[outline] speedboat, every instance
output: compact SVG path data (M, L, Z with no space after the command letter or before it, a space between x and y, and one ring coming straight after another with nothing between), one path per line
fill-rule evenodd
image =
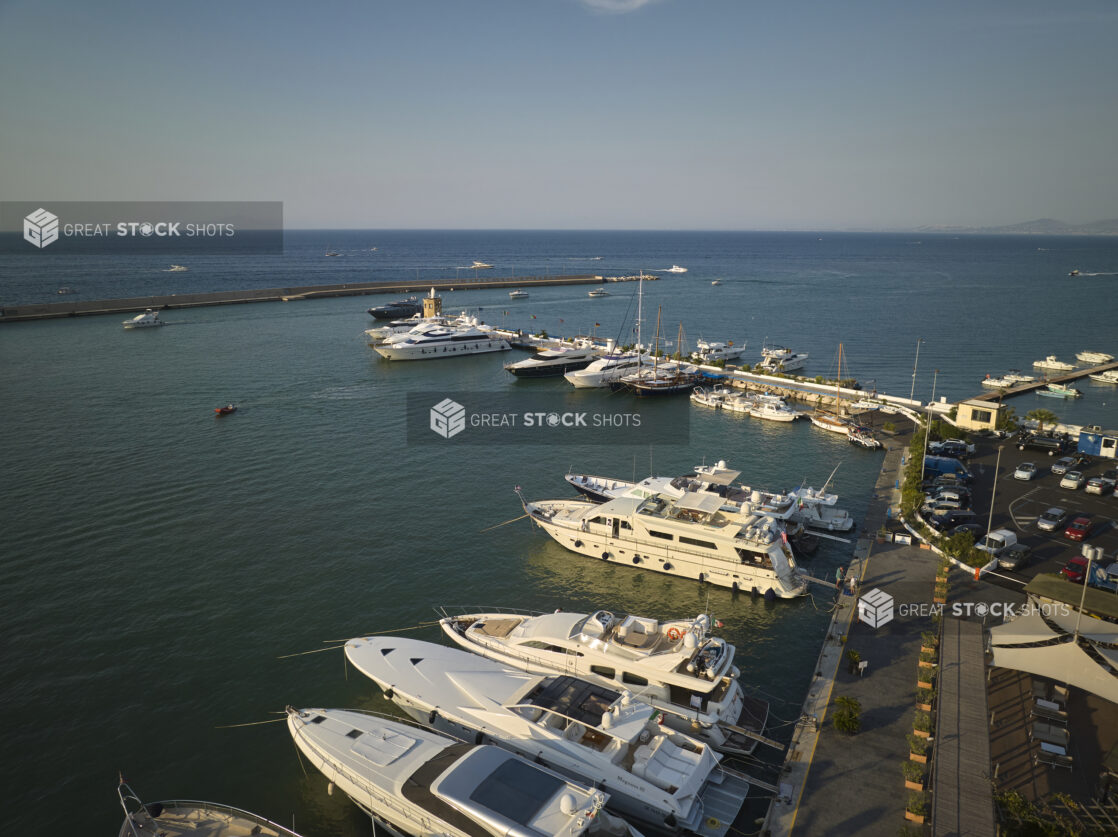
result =
M712 365L718 362L726 363L739 359L744 352L745 346L735 347L732 342L718 342L699 339L696 343L696 351L691 354L692 360L699 364Z
M415 296L394 301L381 306L368 308L368 313L376 319L383 320L398 320L420 314L422 310L422 302Z
M374 346L374 350L389 360L419 360L442 359L466 355L511 350L506 339L494 333L490 327L481 323L475 318L467 318L466 322L458 322L445 324L437 322L424 322L407 332L391 335L382 344Z
M689 832L706 837L725 837L749 790L749 778L720 764L721 756L708 744L658 724L659 710L635 699L630 692L612 689L572 676L540 676L512 670L501 664L457 649L407 638L374 636L351 639L345 646L346 659L412 717L465 740L493 744L582 783L592 783L610 795L609 807L620 815L669 833Z
M595 360L585 368L565 374L565 379L577 388L595 388L606 387L626 376L633 373L643 366L652 367L653 359L649 354L632 351L619 353L612 351Z
M714 286L718 286L722 284L720 280L712 280L711 285Z
M188 267L182 265L172 264L165 272L184 272L188 271Z
M723 402L723 409L733 413L748 414L753 408L755 404L752 395L744 391L733 391L726 395Z
M753 753L769 713L768 702L743 695L739 669L732 664L736 648L722 639L710 636L710 628L720 626L704 613L694 619L661 620L600 610L590 614L559 611L543 614L503 610L496 612L447 614L439 621L443 630L458 646L509 667L533 674L572 674L608 688L633 689L636 698L665 713L665 725L708 742L723 752L744 754Z
M473 269L486 269L494 267L492 264L484 263L485 262L475 260L470 267Z
M1082 393L1076 388L1069 385L1057 383L1049 383L1043 388L1037 390L1037 394L1042 396L1062 398L1076 398L1081 397Z
M1074 269L1070 271L1068 275L1072 277L1078 276L1081 274L1080 273L1079 269Z
M57 290L57 295L71 295L76 293L75 289L68 287L62 287Z
M1059 371L1070 371L1075 367L1071 364L1059 361L1055 355L1050 355L1043 360L1034 362L1033 366L1037 368Z
M325 253L326 258L327 257L338 257L342 254L334 251L330 251Z
M729 391L720 385L718 385L709 390L701 386L696 386L692 391L690 397L691 402L697 404L715 409L721 409Z
M607 292L604 288L598 288L588 292L588 297L607 297L611 295Z
M234 404L228 404L227 405L215 408L214 407L215 416L225 416L236 412L237 408Z
M581 500L520 501L529 518L562 546L581 555L605 561L616 561L619 565L693 579L733 589L753 590L771 597L792 598L806 593L806 577L797 567L782 524L770 515L752 513L745 515L738 510L723 510L724 498L710 492L688 490L676 495L651 489L618 497L602 504Z
M871 450L876 450L884 446L881 441L877 439L869 429L858 425L851 425L848 429L847 434L847 438L849 442Z
M287 726L300 753L326 777L374 820L374 834L378 824L395 837L410 835L414 837L577 837L584 834L640 837L624 821L602 810L610 795L584 783L576 782L497 746L468 743L422 726L364 711L332 709L296 709L287 707Z
M1083 363L1094 364L1103 364L1114 360L1114 355L1100 352L1088 351L1082 351L1076 354L1077 360Z
M1002 377L1007 381L1011 382L1013 384L1034 382L1037 378L1031 375L1023 374L1018 370L1010 370Z
M1118 384L1118 370L1114 369L1110 369L1099 373L1094 373L1087 376L1092 380L1106 384Z
M679 274L687 272L687 268L672 264L674 265L664 272Z
M154 327L166 325L164 321L160 320L157 312L149 308L143 314L139 314L128 320L122 322L125 329L132 329Z
M508 293L510 298L511 299L522 299L529 298L529 292L522 290L515 290Z
M249 834L264 837L300 837L297 833L283 826L247 811L223 804L196 800L169 800L144 803L121 777L117 795L126 816L117 837L144 837L190 835L194 837L244 837Z
M753 397L754 405L749 412L750 416L763 419L784 422L790 422L800 417L801 413L788 406L781 397L769 394L758 394Z
M1016 383L1005 377L992 377L988 374L981 382L981 387L992 389L1004 389L1012 387Z
M523 360L504 366L505 370L518 377L536 378L561 376L573 371L585 369L599 357L597 353L591 346L583 348L570 348L544 349Z
M798 370L804 367L809 356L808 353L797 353L785 347L762 347L763 360L760 365L765 371L776 372L789 372Z

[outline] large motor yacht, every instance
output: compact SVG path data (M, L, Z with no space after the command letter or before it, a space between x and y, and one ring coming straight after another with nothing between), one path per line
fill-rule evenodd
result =
M712 365L718 362L727 363L739 359L745 350L744 345L735 347L732 342L719 342L700 339L696 341L696 349L691 356L693 361L700 364Z
M287 725L299 751L380 826L398 837L577 837L584 834L640 837L627 824L601 810L609 794L573 781L498 747L466 743L420 726L362 711L331 709L287 709Z
M159 313L149 308L143 313L135 316L122 322L125 329L136 329L163 326L167 323L159 319Z
M416 360L439 359L465 355L510 350L510 346L506 339L493 333L491 328L481 323L475 318L470 318L465 322L448 323L432 322L423 322L407 332L391 335L381 344L374 346L374 350L389 360Z
M624 495L600 505L580 500L521 501L529 518L564 547L579 554L634 567L694 579L733 589L752 590L770 597L791 598L806 593L806 577L797 566L783 526L769 515L723 511L723 498L710 492L686 491L679 497L655 492L646 497Z
M505 366L505 370L518 377L533 378L564 376L569 372L585 369L598 358L598 352L591 347L571 348L544 348L528 358Z
M652 368L653 360L650 355L634 351L622 352L611 349L605 355L600 357L581 370L565 373L564 378L576 388L596 388L607 387L624 377L632 374L644 367Z
M776 372L789 372L798 370L804 367L809 356L808 353L797 353L785 347L774 346L762 348L763 359L760 365L765 371Z
M600 610L590 614L559 611L542 615L502 610L494 612L447 615L439 621L445 633L461 647L508 666L535 674L572 674L607 687L632 690L635 697L664 712L666 725L708 742L721 751L740 754L754 751L770 711L766 701L744 695L739 681L740 671L733 664L735 646L709 634L713 620L705 613L697 618L667 621Z
M349 640L344 651L350 663L373 681L410 716L463 739L496 745L581 782L591 782L611 794L610 807L619 814L670 833L689 832L707 837L724 837L744 803L750 780L720 764L721 756L705 743L658 725L659 711L625 693L570 676L540 676L514 671L498 663L460 650L407 638L374 636Z
M387 303L385 305L369 308L368 313L376 319L383 320L392 320L410 317L422 312L422 301L415 296Z

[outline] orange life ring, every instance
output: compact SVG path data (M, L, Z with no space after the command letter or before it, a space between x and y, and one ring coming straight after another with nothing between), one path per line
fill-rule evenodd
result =
M672 627L668 629L666 634L669 640L673 641L677 641L681 638L682 632L676 627Z

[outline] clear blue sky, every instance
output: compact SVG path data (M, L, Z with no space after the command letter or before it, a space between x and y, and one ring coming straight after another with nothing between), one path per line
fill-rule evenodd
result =
M997 225L1050 216L1075 223L1118 216L1118 5L1111 0L943 2L758 0L401 0L394 2L117 2L0 0L0 197L24 200L283 200L288 227L774 229Z

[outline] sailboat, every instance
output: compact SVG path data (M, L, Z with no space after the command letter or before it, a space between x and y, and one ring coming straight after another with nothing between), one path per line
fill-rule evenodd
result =
M680 348L679 357L676 361L660 364L656 348L658 344L661 316L658 308L657 328L653 346L653 364L651 369L643 369L622 378L613 385L614 389L622 389L633 392L639 396L663 395L689 392L698 381L697 368L682 361L682 323L680 326L678 344Z
M838 350L838 363L836 377L836 390L835 413L822 410L817 410L809 416L811 423L816 427L831 432L847 434L850 424L843 417L841 376L842 372L842 357L843 347L840 342Z

